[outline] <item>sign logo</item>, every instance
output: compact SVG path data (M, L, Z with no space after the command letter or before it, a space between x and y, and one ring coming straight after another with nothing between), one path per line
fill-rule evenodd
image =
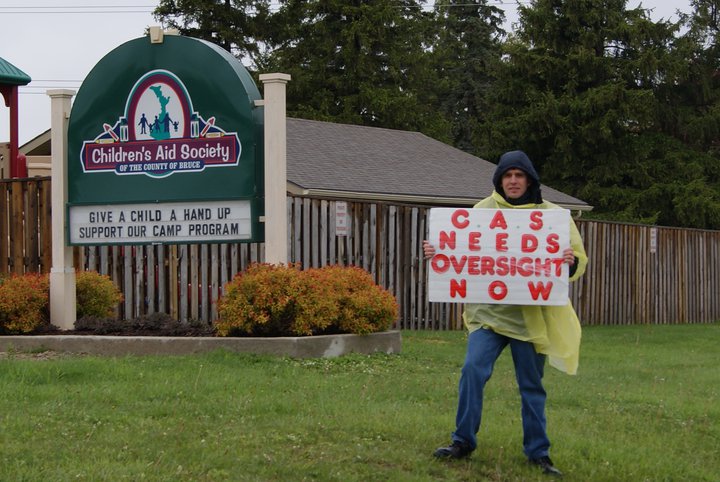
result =
M118 175L144 174L156 178L166 177L177 172L199 172L211 167L229 167L238 165L241 153L241 146L237 133L224 131L216 122L214 116L205 118L193 109L191 98L181 80L168 70L152 70L141 77L131 90L126 103L124 115L111 122L103 123L101 132L91 141L84 141L80 154L83 173L114 171Z

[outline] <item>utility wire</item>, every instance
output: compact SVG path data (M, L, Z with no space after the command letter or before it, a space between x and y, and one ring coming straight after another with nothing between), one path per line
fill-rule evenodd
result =
M99 14L126 13L148 13L153 12L158 5L73 5L51 6L0 6L0 12L7 14L42 13L61 14L84 14L88 13ZM531 3L531 0L492 0L486 2L486 5L493 6L503 6L514 7L518 4L524 5ZM427 5L418 5L418 8L452 8L475 7L479 5L475 3L452 4L442 3L434 3ZM279 5L271 6L271 10L280 9ZM130 9L143 9L141 10L128 10Z
M52 5L44 6L35 6L19 5L17 6L0 6L0 9L25 9L29 10L40 9L69 9L92 8L92 9L99 8L155 8L157 5L73 5L51 6Z
M146 10L118 10L76 11L35 11L31 12L25 11L8 11L0 10L3 15L18 14L31 14L35 15L44 14L109 14L130 13L143 14L152 13L155 9L150 9Z

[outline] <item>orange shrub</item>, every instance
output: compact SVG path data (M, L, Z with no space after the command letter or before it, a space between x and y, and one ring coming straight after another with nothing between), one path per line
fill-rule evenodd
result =
M388 291L377 285L370 274L361 268L352 266L344 267L335 265L321 268L317 270L330 285L338 307L338 316L334 324L340 332L345 333L366 334L389 329L398 318L398 305L394 296Z
M21 276L13 275L4 279L0 285L0 331L11 333L30 333L48 320L49 290L49 279L47 275L37 274L26 274Z
M397 318L398 312L397 304L391 294L374 283L371 276L360 268L335 266L303 271L296 265L282 266L263 264L254 264L225 285L224 293L218 301L219 318L215 323L219 335L292 336L309 335L333 332L364 334L388 329Z
M13 275L0 279L0 332L17 333L30 333L45 323L49 322L49 276L35 273L28 273L21 276ZM114 316L114 308L123 299L120 291L107 276L91 271L77 273L76 282L76 291L77 313L78 318L89 317L105 318Z
M332 317L326 310L332 306L320 295L321 291L313 289L307 278L297 266L289 265L252 264L244 273L238 274L233 280L225 285L223 295L218 301L218 310L219 318L215 323L219 336L238 334L261 336L291 336L316 334L323 331L331 323Z
M115 316L115 308L123 299L122 293L107 275L102 275L94 271L83 271L76 274L76 284L77 318L89 317L106 318Z

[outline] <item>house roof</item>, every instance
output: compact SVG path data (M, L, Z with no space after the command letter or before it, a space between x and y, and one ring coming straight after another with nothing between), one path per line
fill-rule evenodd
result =
M491 194L494 188L491 181L496 165L424 135L416 132L287 118L287 188L292 194L335 198L398 202L433 205L471 205ZM545 199L572 210L592 210L591 206L583 201L543 185L542 192ZM50 155L50 130L21 146L20 150L27 155Z
M20 145L19 151L27 156L47 156L51 155L51 145L50 141L51 135L51 131L50 129L38 135L21 146Z
M21 70L2 58L0 58L0 84L11 85L26 85L31 82L31 78Z
M299 194L382 200L428 204L471 205L491 194L494 188L491 178L497 165L416 132L289 118L287 122L287 176L293 192ZM583 201L543 185L543 198L570 209L589 210L593 208Z

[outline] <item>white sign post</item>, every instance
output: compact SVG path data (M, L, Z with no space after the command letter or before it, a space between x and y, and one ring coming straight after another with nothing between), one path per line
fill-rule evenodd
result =
M65 237L65 213L64 208L67 198L66 168L68 119L71 108L71 100L75 93L73 90L57 89L47 91L47 95L51 97L51 140L53 181L51 186L53 211L52 222L52 265L50 275L50 313L51 323L62 330L68 330L72 329L76 320L76 277L73 261L72 247L67 245Z
M459 302L464 303L565 305L568 300L568 265L563 262L562 250L570 246L569 226L570 212L563 209L542 210L520 209L472 209L434 208L429 211L429 240L437 252L429 263L429 301L434 302Z
M281 73L260 74L259 78L264 86L264 106L265 110L264 133L265 174L264 179L265 201L265 262L272 264L285 264L288 260L287 201L286 122L286 84L291 79L290 75Z

